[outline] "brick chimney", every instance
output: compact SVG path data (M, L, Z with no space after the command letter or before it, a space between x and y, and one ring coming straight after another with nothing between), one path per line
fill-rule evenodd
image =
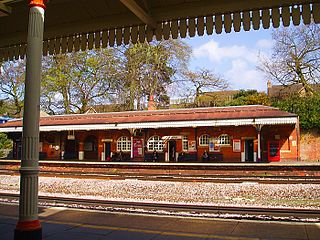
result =
M149 97L148 104L148 110L156 110L156 106L154 100L154 95L150 95Z
M267 85L267 94L270 99L271 92L272 84L270 80L268 80Z

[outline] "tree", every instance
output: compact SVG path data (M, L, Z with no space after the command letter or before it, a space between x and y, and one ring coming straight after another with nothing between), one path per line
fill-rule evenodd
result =
M266 74L268 78L270 78L274 81L286 86L296 84L302 84L307 96L315 92L311 85L320 83L320 27L316 24L311 24L307 26L303 25L298 27L290 28L282 28L273 32L272 37L275 43L274 42L273 52L270 58L262 57L260 66L258 68Z
M297 114L299 116L300 120L300 125L302 129L311 129L315 128L320 129L320 92L315 92L312 96L306 97L307 96L292 95L290 96L286 99L278 100L273 103L273 106L277 107L285 111L286 111Z
M132 110L136 109L140 110L144 108L144 104L152 94L156 102L158 107L164 106L168 104L168 87L174 82L174 78L184 69L186 68L191 52L190 47L181 41L179 40L166 40L168 41L145 43L138 43L134 45L130 45L128 48L124 48L122 58L122 84L118 94L121 98L120 101L124 102L127 107L125 110Z
M233 106L246 105L267 105L267 106L271 105L271 104L268 97L266 93L262 92L258 92L257 90L240 90L238 94L237 92L233 97L233 100L227 104Z
M205 91L220 90L227 89L229 86L228 82L224 79L216 74L212 71L207 69L201 69L197 71L191 71L189 70L184 72L185 80L180 81L184 84L191 86L191 89L189 89L189 93L193 94L194 98L194 107L200 107L201 105L200 97L204 92ZM188 91L185 92L188 94Z
M17 61L10 61L2 63L1 67L0 76L0 89L2 100L1 99L2 105L2 111L12 117L21 117L23 113L23 102L24 90L25 68L25 62L21 60Z
M53 114L60 113L64 113L68 114L73 113L84 113L93 105L106 103L115 92L118 80L117 76L118 72L118 60L115 55L115 51L111 49L99 50L75 53L53 56L48 58L44 67L43 81L42 102L43 108Z
M7 157L8 153L12 150L13 146L13 144L12 140L8 139L7 135L4 133L0 133L0 158L5 157Z

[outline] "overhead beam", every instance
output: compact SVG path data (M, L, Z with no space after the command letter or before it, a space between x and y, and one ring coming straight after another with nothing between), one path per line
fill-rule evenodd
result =
M156 23L152 17L142 8L139 6L135 0L120 0L120 2L121 2L133 13L143 22L149 26L155 29L156 27Z
M11 7L7 6L3 3L0 2L0 17L7 16L11 13Z

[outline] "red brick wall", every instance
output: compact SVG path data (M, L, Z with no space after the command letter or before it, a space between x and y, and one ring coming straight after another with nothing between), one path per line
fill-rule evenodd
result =
M278 125L274 126L265 126L263 127L261 132L263 136L262 142L263 158L266 159L267 155L267 145L268 141L279 141L280 143L280 157L282 161L290 160L288 161L296 160L299 156L299 148L298 150L299 143L297 134L297 130L294 125Z
M320 132L315 130L311 131L302 131L301 134L301 139L300 144L301 148L301 160L304 161L319 162L320 160L320 153L319 148L320 150Z
M258 150L257 131L254 126L229 126L227 127L210 127L188 128L164 129L152 129L142 130L139 138L145 139L144 140L145 147L149 138L155 135L162 137L165 136L188 136L189 143L192 141L196 141L198 159L200 160L205 150L209 152L209 146L199 146L199 137L204 134L208 135L212 138L217 138L222 134L229 134L231 141L229 146L221 146L220 151L223 155L223 162L241 162L241 156L244 151L245 146L245 142L248 138L254 140L254 151L257 155ZM293 125L279 125L275 126L264 126L261 131L261 140L262 160L267 161L267 143L271 140L276 140L280 142L281 148L281 160L296 160L299 154L298 147L299 141L298 143L297 130ZM75 136L79 143L84 143L85 140L88 136L93 135L97 137L98 143L98 160L101 160L104 145L102 139L112 139L111 146L111 152L117 152L117 141L120 137L125 136L131 139L131 134L129 130L125 130L86 131L81 131L75 132ZM52 142L55 134L62 134L60 133L47 133L43 135L43 151L47 152L48 158L59 158L60 154L60 151L54 151L50 147L50 142ZM304 147L304 155L309 154L312 159L319 159L318 152L311 150L314 149L319 149L319 146L309 143L302 146L310 146L310 148ZM233 139L241 139L241 152L234 152L232 142ZM182 152L182 139L176 139L176 150L178 153ZM164 147L164 152L168 152L166 143ZM61 139L63 142L66 138L65 134ZM84 147L80 144L79 144L79 151ZM310 149L308 153L306 149Z

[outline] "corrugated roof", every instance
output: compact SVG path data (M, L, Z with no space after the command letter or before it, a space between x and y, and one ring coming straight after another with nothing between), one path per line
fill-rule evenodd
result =
M257 105L253 105L249 106L217 107L203 108L181 109L158 110L150 111L133 111L123 112L101 113L82 114L64 115L59 115L44 117L40 117L40 126L74 125L96 124L137 123L160 122L193 121L210 120L244 119L261 118L277 118L296 117L296 115L291 113L285 112L273 107ZM0 128L13 127L18 127L22 126L22 119L14 120L0 125Z

